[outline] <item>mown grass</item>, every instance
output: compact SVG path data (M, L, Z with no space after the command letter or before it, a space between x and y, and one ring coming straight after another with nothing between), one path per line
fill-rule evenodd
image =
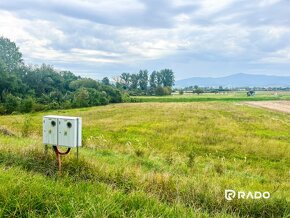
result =
M232 91L228 92L224 92L215 94L209 93L204 93L199 95L190 93L187 93L183 95L180 95L176 93L169 96L140 96L132 97L132 102L202 102L217 101L228 102L251 101L259 101L282 100L290 100L290 92L286 91L257 91L255 96L250 96L249 98L246 94L246 91Z
M39 216L122 217L189 217L202 216L233 217L237 216L262 217L289 217L290 187L289 183L290 155L290 115L247 106L230 102L196 102L194 103L148 103L111 105L100 107L48 112L54 114L82 116L83 120L84 147L80 149L80 160L76 162L74 150L69 156L63 158L63 171L60 176L56 171L54 157L52 151L46 157L41 143L42 123L43 112L29 115L0 116L0 126L13 132L17 136L8 136L0 135L0 216ZM224 189L231 189L243 191L268 191L272 194L269 200L241 200L225 201L224 196ZM28 137L22 137L23 131Z

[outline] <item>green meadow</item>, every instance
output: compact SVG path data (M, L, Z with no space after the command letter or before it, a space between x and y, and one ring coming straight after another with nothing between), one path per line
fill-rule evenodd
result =
M278 100L290 100L290 92L288 91L256 91L256 95L248 97L246 94L246 91L231 91L227 92L223 92L215 94L213 93L205 93L198 95L199 94L186 93L180 96L177 92L172 95L168 96L138 96L132 98L136 102L196 102L219 101L227 101L231 102L244 101L255 101Z
M0 139L0 217L290 217L290 114L242 105L240 98L250 99L243 93L224 95L190 95L163 97L137 97L143 101L165 101L161 102L127 103L86 108L4 116L0 117L1 132ZM83 146L80 150L80 159L76 159L75 149L67 156L62 157L62 172L57 172L55 156L51 148L46 156L42 140L42 117L47 114L70 116L80 116L83 120ZM272 196L268 199L235 199L228 202L224 196L224 189L232 189L238 191L268 191ZM288 93L258 93L255 97L249 98L268 100L289 98Z

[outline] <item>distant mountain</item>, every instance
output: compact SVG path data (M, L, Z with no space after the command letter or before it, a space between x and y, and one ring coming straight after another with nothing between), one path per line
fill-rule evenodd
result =
M175 87L178 88L187 87L197 85L203 87L216 87L220 86L227 87L290 87L290 77L281 76L259 75L247 74L239 73L241 74L236 74L224 77L215 78L211 77L194 77L186 79L176 81L175 83Z

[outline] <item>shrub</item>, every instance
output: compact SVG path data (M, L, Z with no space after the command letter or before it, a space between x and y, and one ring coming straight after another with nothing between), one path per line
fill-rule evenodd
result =
M117 89L110 86L104 86L103 88L107 94L109 98L109 102L112 103L118 103L122 102L122 96L121 92Z
M197 87L194 91L193 89L193 93L195 93L199 95L200 94L204 93L204 89L203 89L199 87Z
M31 126L31 117L29 116L25 116L22 127L21 132L21 136L23 137L27 137L29 134Z
M30 98L25 99L21 101L20 108L20 112L27 113L31 112L33 108L35 102L33 98L32 100L31 96Z
M100 95L100 101L101 105L105 105L109 104L109 100L106 92L104 91L102 91Z
M68 109L72 107L72 105L70 101L68 100L67 100L63 102L62 107L64 109Z
M37 111L35 112L40 111L44 111L48 109L48 106L43 104L38 103L34 103L33 110L33 111Z
M90 96L89 92L85 88L82 88L78 89L74 95L73 104L74 107L87 107L89 106Z
M59 103L58 103L54 101L48 104L48 109L52 109L50 110L56 109L60 109L60 107Z
M2 104L0 106L0 115L4 115L6 112L5 106Z
M170 95L171 93L171 88L169 87L164 87L158 86L155 91L155 93L157 96L161 96Z
M17 111L19 106L20 98L16 97L11 94L7 94L4 99L4 102L5 100L3 107L4 105L5 111L6 113L10 114L15 111Z

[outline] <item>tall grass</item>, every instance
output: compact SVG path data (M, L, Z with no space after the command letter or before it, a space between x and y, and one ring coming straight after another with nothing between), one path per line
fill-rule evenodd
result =
M290 134L289 115L231 103L217 102L207 103L147 103L112 105L82 110L54 111L53 114L74 115L83 117L83 133L86 138L86 146L80 149L80 161L76 162L74 150L69 156L63 157L63 171L61 176L57 174L54 157L52 151L46 157L41 142L41 121L43 113L34 114L30 119L30 137L22 138L0 135L0 169L2 175L0 179L0 216L89 216L118 217L122 216L165 217L223 216L228 217L240 216L261 217L286 217L289 213L289 181L290 153L289 140ZM225 201L223 191L229 188L244 191L269 191L273 194L269 200L243 200ZM0 126L4 126L16 132L22 132L23 115L1 116Z

